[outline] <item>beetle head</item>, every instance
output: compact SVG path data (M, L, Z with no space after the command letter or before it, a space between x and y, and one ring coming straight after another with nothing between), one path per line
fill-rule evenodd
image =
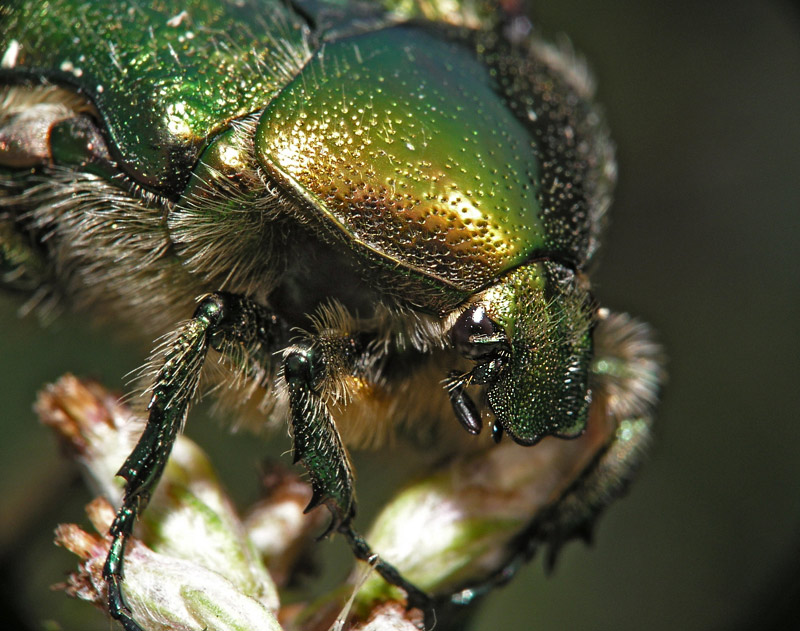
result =
M581 286L580 277L564 266L543 260L506 272L499 282L479 295L459 317L449 333L455 350L477 363L469 373L451 373L448 386L456 416L470 433L478 433L481 427L480 414L463 389L470 385L485 385L485 400L495 417L493 435L498 441L504 431L520 444L533 444L545 436L573 437L579 435L585 427L591 395L588 382L592 348L593 305L588 291Z

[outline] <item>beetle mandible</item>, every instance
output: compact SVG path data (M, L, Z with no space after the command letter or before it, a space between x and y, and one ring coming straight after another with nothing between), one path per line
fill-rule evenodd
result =
M160 476L198 385L209 352L264 394L271 416L289 420L296 459L308 470L314 496L310 507L324 504L332 515L330 530L344 533L362 556L368 548L352 528L355 505L351 467L344 444L370 442L421 417L459 425L474 435L489 421L491 437L533 446L548 435L567 439L581 434L600 381L595 328L606 315L592 297L587 272L598 243L615 176L613 149L601 114L592 101L592 84L581 64L533 35L516 32L500 8L447 10L446 3L361 3L254 0L233 3L190 0L173 14L157 3L50 1L12 3L4 15L0 48L0 244L4 286L31 292L44 308L54 303L107 315L150 339L171 330L152 389L148 423L138 445L119 471L127 482L105 570L111 613L128 629L138 629L122 593L124 547ZM651 409L658 378L639 378L615 394L628 402L632 414ZM382 561L377 568L418 600L425 597Z

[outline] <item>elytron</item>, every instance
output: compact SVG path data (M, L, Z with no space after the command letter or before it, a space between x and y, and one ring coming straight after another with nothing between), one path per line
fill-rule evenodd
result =
M370 550L353 529L355 506L353 474L345 445L379 444L389 435L424 422L446 433L453 426L537 448L545 436L567 439L583 434L592 406L611 405L619 417L650 416L658 384L657 371L629 348L631 320L610 336L602 327L613 315L598 306L588 278L615 180L613 148L587 72L571 52L544 42L517 17L490 3L385 0L367 3L267 0L167 2L44 0L6 3L0 11L0 249L3 286L28 293L38 309L69 308L107 318L150 341L172 332L160 352L146 429L119 473L127 483L111 532L113 541L104 570L111 614L127 629L139 629L124 596L123 562L126 543L157 482L196 393L204 363L219 362L235 377L234 398L258 397L265 423L289 422L296 460L306 468L314 492L311 507L325 505L332 517L329 530L345 534L360 557ZM376 568L418 605L427 597L382 560ZM619 466L620 478L635 464L634 459Z

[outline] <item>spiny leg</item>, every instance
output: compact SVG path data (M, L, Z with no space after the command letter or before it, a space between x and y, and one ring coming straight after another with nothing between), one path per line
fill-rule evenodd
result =
M240 349L251 367L268 360L271 353L286 342L288 335L285 325L263 307L243 297L219 292L201 299L192 319L179 330L154 383L147 425L135 448L118 473L126 482L123 502L110 529L113 539L103 570L103 576L107 583L109 610L113 618L119 620L127 631L141 631L124 599L122 587L125 547L137 518L145 508L166 464L174 442L187 414L188 408L196 392L202 367L210 346L226 355Z
M224 293L217 293L204 298L198 306L193 318L179 330L155 381L148 422L138 444L119 472L127 481L122 505L110 530L113 539L103 572L107 584L110 615L120 621L127 631L141 631L124 599L122 591L124 552L136 520L146 506L165 466L175 439L186 417L188 407L195 394L201 371L209 346L227 356L237 354L248 363L255 376L267 363L272 352L286 345L289 335L287 325L263 307L243 297ZM314 496L307 510L324 503L333 516L330 528L343 534L358 558L368 562L390 583L406 591L410 605L429 611L430 599L400 574L395 568L378 557L351 525L355 510L352 473L345 449L321 392L324 380L368 374L371 356L364 341L348 335L316 335L285 350L283 366L289 397L296 462L300 460L309 472Z
M432 614L430 597L402 576L398 570L375 553L363 537L352 526L355 509L352 473L345 449L325 401L321 393L324 381L351 376L363 377L369 375L370 353L365 344L354 336L338 336L320 335L310 340L293 345L286 354L284 360L284 371L289 393L295 462L301 461L310 475L313 495L306 511L325 503L333 516L327 532L337 531L345 537L357 558L370 564L387 582L407 592L408 606L419 608L428 616Z
M327 406L319 395L318 390L324 377L324 368L319 351L309 344L294 345L284 359L284 374L288 388L294 451L293 456L294 463L301 462L307 470L312 483L312 498L305 512L325 503L333 518L327 530L323 535L339 530L352 519L355 513L352 472L343 444Z

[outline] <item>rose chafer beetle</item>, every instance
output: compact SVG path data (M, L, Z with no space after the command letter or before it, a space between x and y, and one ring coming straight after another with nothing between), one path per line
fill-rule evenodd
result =
M397 427L456 420L472 435L489 422L491 437L533 446L546 436L580 436L606 370L635 375L612 393L631 414L648 414L656 396L658 371L636 371L637 356L614 364L617 339L597 340L596 327L609 314L596 306L586 273L596 249L615 174L613 150L586 71L573 57L518 28L498 7L392 1L360 3L265 0L166 3L49 1L7 3L0 13L0 246L4 287L28 292L43 311L58 303L102 315L151 338L172 331L160 352L145 432L119 473L127 482L105 568L111 614L128 629L139 629L123 597L123 558L136 518L146 506L193 400L208 353L240 377L239 398L263 391L266 418L289 419L295 459L306 467L314 491L311 507L324 504L332 515L330 529L344 534L362 559L372 552L351 526L355 510L353 475L344 444L376 443ZM378 560L377 569L419 605L426 597L387 563Z

